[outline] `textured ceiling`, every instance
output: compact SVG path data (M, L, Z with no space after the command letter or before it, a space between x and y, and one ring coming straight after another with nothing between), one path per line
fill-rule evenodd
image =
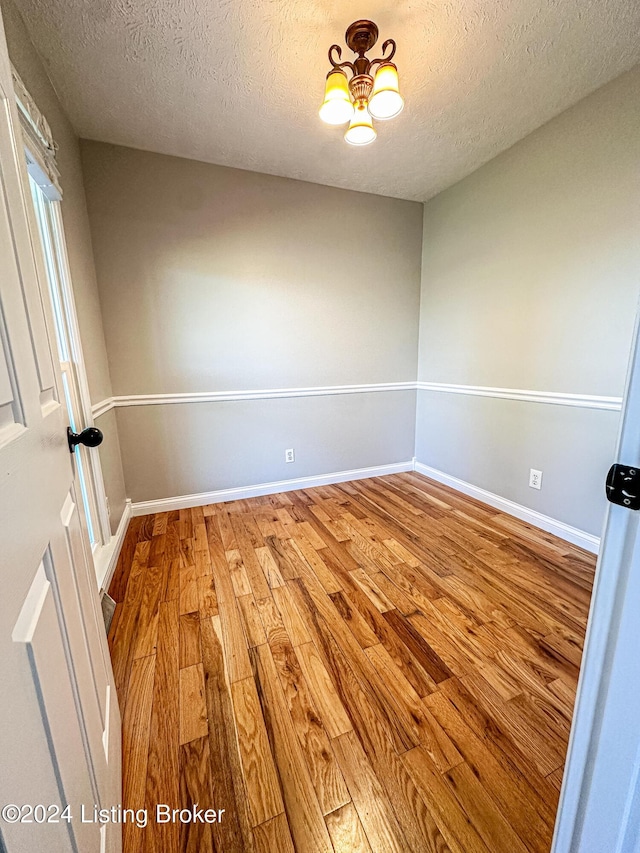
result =
M576 101L640 61L640 1L636 0L404 0L398 2L316 0L16 0L76 131L82 137L351 189L422 201L458 180ZM325 53L332 42L342 43L347 24L360 17L372 18L380 27L380 42L395 37L405 110L398 118L378 125L378 141L365 148L353 148L342 140L342 128L324 126L317 114L328 65Z

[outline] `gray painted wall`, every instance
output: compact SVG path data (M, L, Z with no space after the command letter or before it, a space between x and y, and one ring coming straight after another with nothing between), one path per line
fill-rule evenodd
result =
M430 382L612 396L622 394L640 281L640 71L638 67L588 97L425 205L418 379ZM614 448L619 417L613 413L476 397L456 397L438 392L420 391L415 451L418 461L599 536L605 507L603 482ZM530 467L544 470L543 489L538 493L527 486Z
M21 17L11 0L0 0L10 58L38 106L47 119L58 147L57 158L63 192L62 211L74 294L91 398L93 404L111 395L111 387L85 198L78 140L62 108L44 67L31 42ZM115 418L102 417L97 424L105 433L105 442L100 451L106 490L110 501L112 532L116 529L125 506L125 485L119 451Z
M422 205L82 140L82 162L114 395L294 388L416 380L422 223ZM127 492L135 501L410 460L413 454L415 393L388 392L368 395L254 402L151 406L118 410ZM284 449L296 449L296 463L284 466Z
M604 482L607 471L613 460L619 415L615 412L455 394L419 392L417 410L417 459L423 463L579 529L600 536L604 511ZM530 467L543 471L542 489L538 492L528 487Z
M299 398L132 407L117 409L129 495L134 502L257 484L409 461L414 451L415 391L390 392ZM296 448L296 463L284 463L285 448Z

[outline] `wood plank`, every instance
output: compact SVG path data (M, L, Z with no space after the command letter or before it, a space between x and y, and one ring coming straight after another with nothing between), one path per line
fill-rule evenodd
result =
M122 724L123 742L123 762L122 771L123 801L124 807L136 810L144 808L145 798L145 783L148 761L153 689L156 659L155 654L133 661ZM123 826L123 840L131 850L139 846L141 841L141 831L132 823Z
M279 771L287 817L296 849L300 853L333 853L333 849L318 801L316 797L307 766L290 717L269 646L264 645L251 650L259 697L272 751Z
M221 629L224 642L225 658L229 676L231 682L242 680L252 675L251 665L249 660L243 627L228 566L225 559L213 561L213 576L217 594ZM207 528L216 540L218 531L214 528L215 519L207 516L206 522Z
M252 677L235 683L231 687L231 691L242 764L252 818L253 828L285 811L277 775L265 728L255 684Z
M292 597L289 589L284 585L272 590L274 600L282 619L283 625L286 632L291 643L294 647L311 641L311 637Z
M202 658L200 640L200 618L198 613L181 614L179 621L179 664L180 668L188 667L201 662Z
M357 608L353 607L350 601L345 593L341 591L336 593L331 594L330 597L342 620L346 623L360 645L365 649L379 642L379 638L359 612Z
M315 576L316 577L326 593L339 592L342 588L334 575L308 541L304 535L298 533L295 539L291 540L293 548L297 551L305 566L311 567Z
M348 732L335 739L333 743L336 756L345 778L357 812L373 853L405 853L404 834L383 789L354 732Z
M180 808L188 808L195 806L203 811L216 808L212 798L209 776L209 765L210 761L208 737L205 736L180 746ZM180 850L186 853L214 853L211 824L194 821L180 824Z
M453 673L435 651L429 645L424 638L409 620L405 619L398 611L393 610L384 614L385 619L433 680L438 683L451 677Z
M217 808L225 808L225 819L212 828L216 850L241 851L253 849L253 836L248 806L248 799L236 735L232 703L227 681L222 643L222 630L219 617L201 620L202 647L206 702L209 720L216 723L209 726L210 771L213 800Z
M351 801L325 817L326 822L334 849L335 853L371 853L371 848L356 809Z
M532 788L528 778L523 779L495 756L483 741L469 727L456 709L442 694L427 697L424 702L446 732L479 782L496 803L521 838L530 838L530 849L542 852L548 848L549 817L540 806L540 797Z
M206 618L216 616L219 612L214 579L212 575L207 575L198 578L198 597L199 605L198 610L201 618Z
M175 558L166 558L164 564L164 574L161 595L161 601L179 600L180 594L180 573L182 566L181 559L177 557Z
M131 518L128 526L110 585L108 591L110 595L117 603L121 603L124 599L131 569L134 559L134 555L138 542L138 534L142 521L143 517Z
M552 784L559 794L560 792L563 779L564 771L564 767L561 767L547 776L548 781Z
M239 549L226 551L225 553L235 594L238 598L252 593L252 589L248 579Z
M494 853L493 848L487 846L466 811L464 803L460 803L452 787L437 771L423 747L417 747L401 756L411 775L450 849L456 853Z
M357 586L344 593L344 598L350 605L354 605L357 610L375 636L377 642L381 643L391 656L395 663L401 670L409 682L420 696L426 695L436 688L436 683L417 659L413 652L394 629L385 617L370 602Z
M136 642L137 620L144 592L145 571L147 564L149 549L149 540L136 544L133 562L129 575L122 611L112 642L114 679L121 703L124 707Z
M296 653L298 661L312 696L314 704L318 711L324 727L330 738L335 738L347 732L352 731L352 724L346 712L313 642L297 646Z
M445 850L446 846L438 829L420 797L407 771L398 758L398 751L404 751L404 743L418 742L414 734L398 716L393 708L381 700L378 690L385 690L375 669L365 657L369 666L356 666L357 676L353 669L353 655L347 660L323 618L315 619L314 643L320 644L325 665L346 708L365 752L384 789L403 828L405 849L414 853ZM325 609L320 595L312 599ZM371 680L375 676L375 693ZM358 646L356 654L364 655ZM352 796L354 791L348 786Z
M204 693L204 673L202 663L180 669L179 679L180 683L180 743L185 744L207 735L208 729L207 712Z
M283 586L284 582L283 578L280 572L278 564L275 560L270 549L266 546L260 547L254 549L259 562L261 566L270 589L272 589Z
M483 677L475 672L461 679L465 686L479 703L491 714L495 716L502 728L517 742L525 744L527 749L540 773L545 776L563 764L565 755L559 741L559 734L554 733L539 715L534 715L530 706L526 708L513 704L521 697L504 702Z
M254 828L253 834L256 853L295 853L288 822L284 813L283 813Z
M151 721L145 797L147 808L154 808L157 803L178 803L180 794L179 741L179 610L177 598L160 604L153 702ZM168 853L179 853L179 831L175 825L150 821L145 831L146 850L158 849Z
M358 585L376 608L382 613L395 609L394 605L385 595L368 574L362 570L358 570L350 573Z
M312 634L315 646L322 655L323 662L351 720L357 703L364 702L372 711L392 742L397 752L402 752L418 744L414 733L389 705L387 692L382 678L348 630L336 616L323 589L319 584L314 588L314 577L306 576L304 582L300 579L288 582L299 606L307 619L307 626ZM307 582L312 590L306 587Z
M289 712L305 757L310 776L322 812L326 815L348 802L350 797L343 778L335 760L330 742L318 716L294 649L289 640L285 639L270 646Z
M241 554L249 582L256 601L270 596L270 589L244 524L238 514L230 514L229 518L237 541L237 547Z
M420 698L395 664L386 650L379 644L365 650L375 667L383 674L397 708L401 708L408 725L412 724L415 734L440 771L444 772L464 760L445 732L428 710L422 703Z
M253 594L249 593L248 595L242 596L237 599L241 619L246 639L246 643L249 648L266 643L266 637L264 629Z
M527 853L527 849L468 766L463 763L452 768L444 774L474 827L492 853Z
M458 679L451 679L441 685L441 694L453 705L459 719L464 720L464 726L456 732L453 728L448 730L450 736L470 765L478 768L491 767L491 760L485 756L483 750L488 750L501 769L490 774L488 784L494 779L504 778L514 791L522 791L525 798L542 818L548 827L552 827L555 819L555 806L549 808L549 803L553 801L553 792L547 781L535 767L523 744L516 742L502 729L498 718L490 715ZM423 700L446 730L452 721L447 712L444 716L438 712L438 703L443 700L428 696ZM480 742L480 750L475 739L462 740L466 735L466 728L470 729ZM527 806L522 813L527 814Z
M168 521L168 513L159 513L155 515L153 531L153 537L161 535L166 534L167 527Z
M197 571L194 565L183 565L180 571L180 611L181 615L197 611L199 605L198 582L198 576Z

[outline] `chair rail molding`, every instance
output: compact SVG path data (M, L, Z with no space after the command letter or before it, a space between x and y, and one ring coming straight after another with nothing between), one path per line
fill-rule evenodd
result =
M394 382L254 390L243 390L120 395L107 398L92 406L93 417L97 418L114 408L156 405L165 405L272 399L402 391L426 391L508 399L519 401L568 406L611 411L621 411L622 397L551 392L483 386L461 385L421 381Z
M125 407L235 401L275 399L367 393L371 393L416 390L416 381L356 384L333 386L317 386L294 388L197 392L127 395L116 396L103 400L94 406L94 418L115 407Z
M576 407L613 411L621 411L622 405L622 397L606 396L506 388L487 386L464 385L432 382L418 381L416 384L417 390L472 396L478 396Z
M106 413L115 407L115 400L112 396L103 400L96 404L92 404L92 414L94 419Z

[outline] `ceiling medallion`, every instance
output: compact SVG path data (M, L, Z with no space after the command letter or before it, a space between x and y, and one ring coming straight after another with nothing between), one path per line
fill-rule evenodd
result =
M365 145L374 141L377 135L371 119L387 120L399 114L405 104L399 92L397 66L391 61L397 51L394 39L387 39L382 46L382 57L370 61L365 55L376 44L378 37L378 26L370 20L359 20L349 26L345 35L346 44L358 57L352 62L337 62L333 57L333 51L341 60L342 48L335 44L330 47L328 54L332 69L327 75L324 100L319 110L320 118L330 125L340 125L350 122L345 134L345 140L352 145ZM352 76L348 81L345 68L350 69ZM371 70L378 65L374 78ZM385 56L388 47L392 47L389 54Z

